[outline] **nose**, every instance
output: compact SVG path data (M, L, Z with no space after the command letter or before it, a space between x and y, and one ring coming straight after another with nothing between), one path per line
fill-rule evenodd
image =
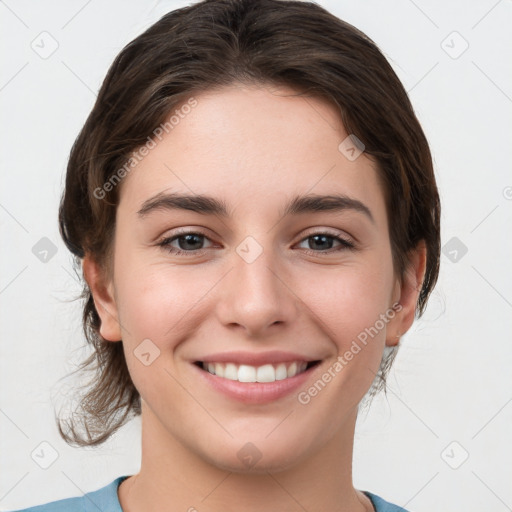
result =
M261 337L267 335L279 325L284 326L292 323L298 312L298 298L290 287L290 279L283 265L276 264L276 259L271 250L265 249L255 260L249 263L236 253L233 256L233 268L223 281L221 296L217 305L218 318L223 325L231 329L243 330L248 337Z

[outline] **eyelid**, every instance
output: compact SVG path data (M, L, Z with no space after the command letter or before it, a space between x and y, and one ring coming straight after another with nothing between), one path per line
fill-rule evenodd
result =
M356 249L356 243L352 237L329 228L314 227L316 228L311 228L301 235L300 239L293 246L304 242L310 237L324 235L337 241L340 245L339 247L326 250L301 249L304 253L316 256L327 256L337 252ZM187 255L184 257L191 256L202 256L210 247L194 250L185 250L172 247L171 243L183 236L190 235L197 235L204 238L214 245L216 245L202 229L198 228L186 227L188 228L178 228L170 235L160 237L157 242L157 245L171 254L176 256Z
M337 238L341 238L349 242L354 243L356 242L355 238L348 234L346 231L336 230L332 228L320 227L314 227L306 230L305 234L301 235L300 241L301 241L308 237L320 234L328 235Z
M177 228L171 230L167 230L164 234L157 237L155 241L157 243L182 236L190 234L195 234L203 236L211 241L211 237L204 228L192 226L187 227L183 227Z
M159 237L156 241L156 245L162 245L166 242L173 241L183 236L190 235L198 235L203 237L213 243L210 236L200 228L177 228L170 234L166 234ZM204 249L200 249L196 251L185 251L183 252L197 253Z
M315 228L310 228L298 238L296 243L301 242L308 237L322 234L331 236L337 238L341 238L348 242L355 243L356 239L347 233L334 230L330 228L314 227ZM180 235L195 234L203 236L211 241L210 237L203 228L196 227L192 227L181 228L177 228L170 234L165 234L158 237L156 241L157 244L163 241L179 237Z
M357 244L353 237L347 236L347 234L340 233L328 228L312 228L312 231L305 233L295 245L305 242L310 237L324 235L337 241L341 245L338 247L329 249L324 251L308 249L303 249L304 253L315 256L326 257L344 251L353 251L357 249Z

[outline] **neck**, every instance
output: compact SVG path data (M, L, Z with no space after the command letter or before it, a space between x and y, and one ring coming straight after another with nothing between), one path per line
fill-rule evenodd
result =
M283 512L300 512L330 509L340 512L364 512L373 510L370 500L362 493L354 488L352 482L352 462L353 440L357 412L355 411L342 432L337 433L329 442L313 455L281 471L263 470L258 473L223 470L191 451L178 440L169 434L143 401L142 420L142 459L140 472L125 480L119 488L119 498L123 512L154 511L159 510L197 512L259 512L263 510L279 510Z

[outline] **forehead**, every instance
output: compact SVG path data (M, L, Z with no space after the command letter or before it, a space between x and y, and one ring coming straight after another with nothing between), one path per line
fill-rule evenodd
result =
M316 194L340 193L354 197L368 205L378 214L385 212L384 199L375 164L363 153L353 161L339 147L348 137L339 114L332 105L321 99L297 95L297 91L282 87L277 88L237 85L195 95L191 108L175 108L168 117L172 116L172 128L162 134L160 140L154 138L155 144L123 180L119 209L135 212L146 199L164 191L192 194L209 194L220 198L237 210L265 205L269 211L274 201L278 207L290 196L309 193Z

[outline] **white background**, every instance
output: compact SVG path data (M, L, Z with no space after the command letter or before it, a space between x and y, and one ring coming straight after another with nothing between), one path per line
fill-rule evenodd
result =
M512 0L360 1L320 1L321 5L367 33L380 47L405 85L431 145L442 202L442 245L455 237L469 249L465 255L443 255L440 279L424 318L406 335L390 377L388 397L380 396L358 422L354 458L354 486L373 492L412 511L501 512L512 510L512 273L510 269L512 258ZM57 212L68 153L95 100L95 95L112 60L122 47L165 13L188 2L100 1L33 2L8 0L0 4L1 55L0 104L2 108L0 218L2 236L0 286L1 341L0 452L0 511L76 496L103 486L118 476L138 472L140 458L138 418L98 449L72 449L59 437L53 417L55 405L70 381L60 381L82 357L81 311L79 303L70 301L80 290L71 266L71 257L58 235ZM59 458L45 471L30 456L43 440L56 450ZM57 246L57 253L45 264L34 255L31 248L44 236ZM30 47L40 42L44 30L59 43L56 51L45 60Z

